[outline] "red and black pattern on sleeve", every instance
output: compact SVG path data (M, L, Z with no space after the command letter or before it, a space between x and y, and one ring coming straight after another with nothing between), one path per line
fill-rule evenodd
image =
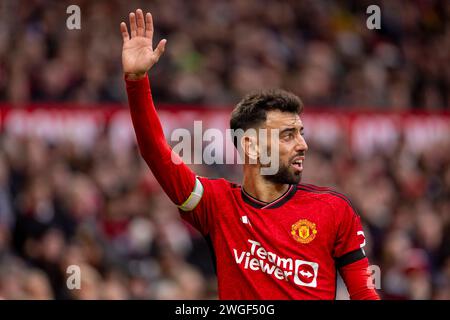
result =
M309 184L299 184L298 189L308 192L320 194L327 194L333 196L333 207L335 207L335 214L337 222L336 230L337 230L334 252L335 263L337 268L341 268L347 265L362 259L366 257L364 251L361 247L363 240L361 237L363 233L360 217L352 203L345 195L327 187L320 187Z
M336 240L333 251L336 267L341 275L345 283L352 300L378 300L380 299L375 289L368 286L370 282L369 263L362 247L364 239L362 239L363 233L360 217L350 200L344 195L329 188L315 186L308 184L300 184L297 189L318 194L328 194L334 197L328 201L332 201L335 209L336 225Z

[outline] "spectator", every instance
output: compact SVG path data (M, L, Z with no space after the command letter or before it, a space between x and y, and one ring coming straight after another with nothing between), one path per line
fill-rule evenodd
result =
M141 0L127 1L78 1L82 14L80 30L67 30L66 25L66 8L73 2L65 1L23 1L4 0L0 13L0 99L18 105L31 102L66 101L88 104L100 102L125 102L125 96L120 59L121 36L118 30L120 21L126 20L129 11L139 7L152 12L156 23L156 38L168 38L168 53L151 77L153 90L161 102L181 102L216 105L233 103L250 90L272 87L284 87L301 96L307 105L407 109L405 108L443 109L449 107L448 58L449 46L448 5L445 0L419 1L360 1L290 0L284 1L262 0L245 3L239 0L229 1L188 1L178 0L147 2ZM377 3L381 8L381 30L369 30L366 26L366 7Z

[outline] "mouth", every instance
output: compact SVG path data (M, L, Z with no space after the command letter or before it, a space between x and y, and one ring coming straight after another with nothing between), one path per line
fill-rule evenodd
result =
M303 169L303 162L305 158L303 157L296 157L291 163L292 167L297 171L300 171L300 173Z

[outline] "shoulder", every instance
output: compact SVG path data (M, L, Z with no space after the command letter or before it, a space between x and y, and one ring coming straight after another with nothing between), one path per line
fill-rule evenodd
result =
M350 199L345 195L331 188L302 183L297 185L297 191L300 192L306 196L309 196L319 201L325 202L334 208L334 209L341 210L351 211L357 214L356 210Z

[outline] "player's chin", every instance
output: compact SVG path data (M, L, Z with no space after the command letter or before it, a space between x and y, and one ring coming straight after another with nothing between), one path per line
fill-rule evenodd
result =
M302 176L302 171L300 170L290 168L292 169L290 170L289 175L288 181L289 179L289 184L299 184L301 180Z
M294 169L287 166L282 166L278 172L276 173L277 174L264 176L266 180L273 182L273 183L290 184L295 184L293 185L300 183L301 179L301 171L297 170L292 170Z
M299 184L301 182L302 174L301 172L296 172L292 178L293 183L291 184Z

